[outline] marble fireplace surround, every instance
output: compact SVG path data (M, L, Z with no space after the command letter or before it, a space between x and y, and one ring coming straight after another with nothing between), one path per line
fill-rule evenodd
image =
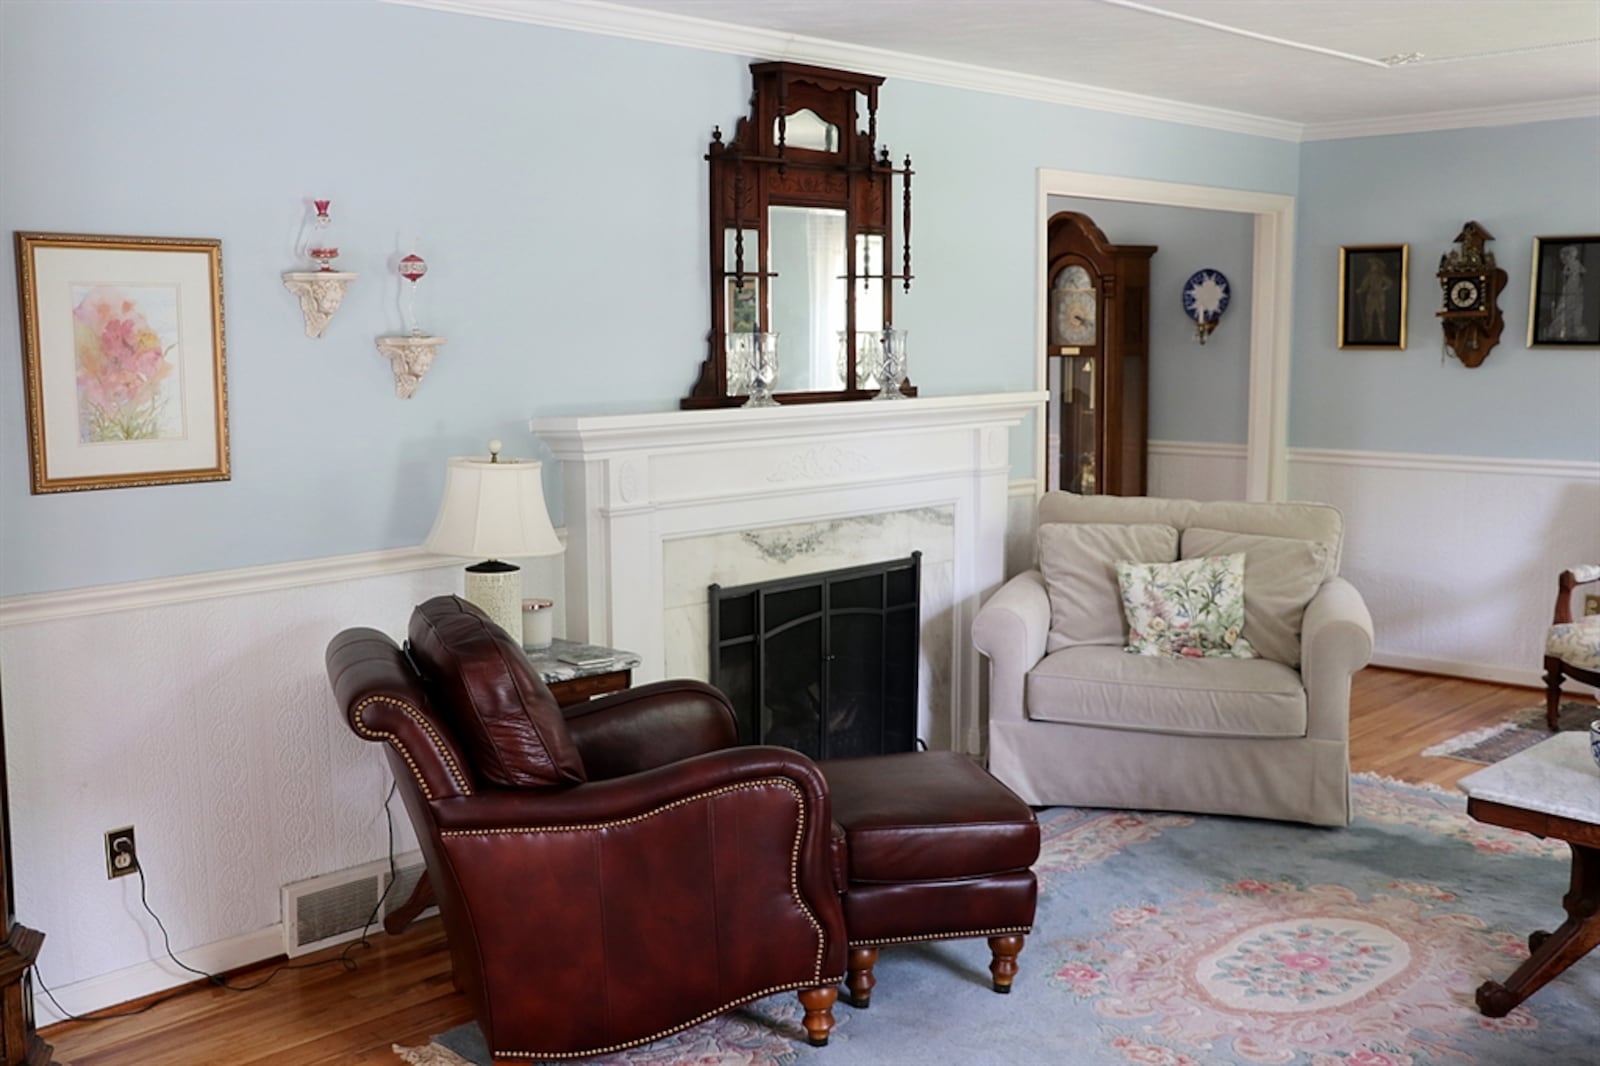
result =
M634 679L641 683L668 676L668 585L708 584L717 577L667 573L668 547L676 542L819 523L850 529L852 519L937 509L950 514L949 590L943 599L944 624L923 628L923 659L948 657L948 669L932 672L949 678L948 707L924 734L931 746L980 753L979 664L967 633L979 605L1003 582L1011 428L1044 407L1045 392L1025 392L790 406L533 419L531 427L561 463L567 540L565 575L567 636L635 651L643 657ZM691 551L673 556L705 558L705 552Z

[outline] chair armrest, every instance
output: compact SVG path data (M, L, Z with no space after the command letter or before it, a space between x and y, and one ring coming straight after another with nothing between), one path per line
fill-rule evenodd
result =
M1370 662L1374 646L1374 631L1370 614L1358 590L1346 580L1337 577L1325 582L1306 608L1302 624L1302 650L1301 673L1307 696L1308 736L1319 739L1348 740L1351 676Z
M700 681L680 679L652 683L574 705L563 710L568 730L582 757L587 776L592 781L634 774L695 756L735 746L738 734L733 708L724 693Z
M1579 585L1600 581L1600 564L1583 564L1562 572L1558 580L1558 592L1555 605L1552 624L1557 625L1574 622L1571 607L1571 592Z
M435 714L418 676L403 650L385 633L364 627L344 630L335 636L326 649L325 665L336 701L344 710L350 729L362 739L388 744L425 798L432 799L473 793L474 778L447 725Z
M1020 721L1024 716L1024 684L1027 673L1044 657L1051 617L1049 600L1042 574L1035 569L1015 576L1000 588L984 605L975 618L972 627L972 640L978 651L988 658L990 666L989 703L991 721L1007 719Z

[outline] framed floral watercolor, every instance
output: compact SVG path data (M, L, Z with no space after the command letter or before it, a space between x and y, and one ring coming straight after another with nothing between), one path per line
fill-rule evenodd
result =
M1405 350L1408 303L1408 244L1344 246L1340 249L1338 323L1338 348Z
M19 232L16 237L32 493L42 493L229 479L221 255L220 240L100 236Z
M1529 347L1600 347L1600 235L1542 237L1534 238L1533 273L1530 290Z
M730 277L727 281L727 305L729 313L728 333L752 332L760 330L759 293L757 278L734 279Z

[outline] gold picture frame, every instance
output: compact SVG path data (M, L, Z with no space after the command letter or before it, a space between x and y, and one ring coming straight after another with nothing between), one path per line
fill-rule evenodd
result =
M220 240L18 232L16 239L31 486L33 494L222 480L230 479Z
M1600 348L1600 234L1539 237L1534 238L1530 287L1528 348Z
M1338 348L1345 349L1405 350L1407 342L1409 244L1341 246L1339 264Z

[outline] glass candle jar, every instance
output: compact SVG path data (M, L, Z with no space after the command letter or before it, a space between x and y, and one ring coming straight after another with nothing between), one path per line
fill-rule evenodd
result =
M553 601L546 599L527 599L522 601L522 642L526 649L545 649L551 645L553 637Z

